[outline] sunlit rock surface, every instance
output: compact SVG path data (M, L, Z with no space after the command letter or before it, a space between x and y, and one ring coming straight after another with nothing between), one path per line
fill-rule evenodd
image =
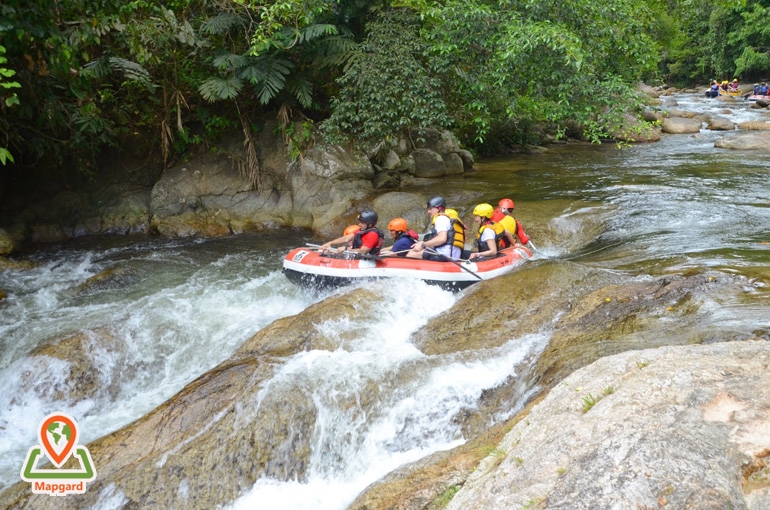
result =
M698 133L701 128L701 121L690 118L678 117L671 117L663 120L662 127L663 132L671 134L681 134Z
M716 140L714 147L721 148L743 150L759 149L762 150L770 150L770 138L767 134L755 133L741 133L728 136Z
M543 264L477 285L448 312L434 318L413 336L416 345L427 354L461 353L499 346L513 338L548 330L551 337L545 350L527 365L515 367L517 377L483 395L476 410L458 418L471 445L481 441L485 449L496 452L491 456L503 460L497 446L481 439L490 416L499 415L520 399L536 399L574 371L603 357L659 345L719 342L757 338L770 339L767 332L757 331L754 335L724 327L708 326L715 296L728 300L744 294L748 279L720 273L638 279L577 264ZM429 459L401 468L368 488L357 500L352 508L430 508L443 499L447 499L461 486L469 471L465 468L467 453L459 447L436 458L437 468ZM702 324L704 333L693 336L680 334L669 326L672 322ZM427 472L442 472L431 485L423 481ZM393 491L399 491L401 499L397 505L391 506ZM643 419L656 421L655 410L650 409ZM507 424L511 427L527 413L520 413ZM433 491L433 500L426 493Z
M761 340L697 346L667 347L629 352L602 359L576 372L560 383L509 432L499 446L500 451L488 456L449 503L447 509L504 508L557 508L570 509L625 508L770 509L768 460L770 456L770 343Z

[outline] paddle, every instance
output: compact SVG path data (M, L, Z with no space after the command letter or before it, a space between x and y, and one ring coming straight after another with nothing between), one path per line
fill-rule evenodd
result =
M381 253L378 257L388 257L392 255L396 255L404 253L408 253L412 249L408 249L406 250L397 251L393 252L388 251L390 252Z
M474 276L480 280L483 280L483 278L474 272L454 260L450 257L440 254L435 250L431 248L426 246L425 249L427 252L438 256L444 260L453 263L461 269L469 273Z

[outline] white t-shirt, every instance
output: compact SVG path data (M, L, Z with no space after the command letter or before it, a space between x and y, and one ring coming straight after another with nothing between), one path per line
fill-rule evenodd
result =
M443 215L437 215L434 222L434 227L437 233L444 231L447 231L447 235L449 236L449 231L453 230L450 218ZM455 258L460 258L461 254L461 248L450 245L445 245L435 248L434 248L439 254Z
M486 227L482 232L480 240L482 245L484 249L479 251L485 251L489 250L487 241L491 239L494 240L496 236L494 229L490 227Z

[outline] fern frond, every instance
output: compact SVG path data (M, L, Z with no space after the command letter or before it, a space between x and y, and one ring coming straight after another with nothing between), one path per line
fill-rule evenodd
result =
M292 93L302 107L306 108L310 108L312 104L312 83L303 77L300 78L291 82L288 87L289 92Z
M116 72L121 72L127 79L138 82L147 87L151 87L153 86L149 72L142 66L138 63L117 57L110 57L109 62L111 69Z
M285 86L286 78L294 68L294 64L289 60L272 57L261 57L252 60L253 64L239 70L237 76L239 79L246 80L254 85L257 93L262 104L266 104L271 100L276 97Z
M340 36L332 36L317 41L314 45L314 52L316 56L313 62L314 66L321 67L336 66L344 64L353 56L354 52L359 49L359 45L351 38Z
M229 12L223 12L204 22L200 28L201 32L205 34L216 35L223 34L233 27L238 25L240 21L240 18L234 14Z
M254 60L247 56L239 55L231 53L223 52L214 58L213 65L218 69L224 71L236 70L248 65Z
M96 78L103 78L111 74L112 70L110 65L109 58L102 58L89 62L84 65L85 74L88 76L92 76Z
M222 78L218 77L210 77L203 82L198 89L203 98L210 102L221 100L232 99L238 96L243 86L243 82L239 78L235 77Z
M339 34L336 26L329 24L322 24L314 24L308 25L299 30L299 39L298 41L300 44L305 43L326 35L334 35Z
M263 80L266 74L265 68L258 63L256 64L250 65L239 70L237 76L241 79L248 81L253 84L256 85L259 81Z

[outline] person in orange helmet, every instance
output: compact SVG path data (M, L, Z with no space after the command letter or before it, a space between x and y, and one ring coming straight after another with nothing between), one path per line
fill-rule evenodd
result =
M356 224L357 225L351 225L345 228L342 236L326 243L320 246L323 251L343 251L346 249L352 248L352 242L354 237L360 230L360 226ZM343 245L346 247L335 250L331 247L336 246Z
M395 243L391 247L385 248L381 251L382 255L394 255L405 257L407 252L411 249L419 237L417 233L408 229L408 222L402 218L395 218L388 223L389 234Z

